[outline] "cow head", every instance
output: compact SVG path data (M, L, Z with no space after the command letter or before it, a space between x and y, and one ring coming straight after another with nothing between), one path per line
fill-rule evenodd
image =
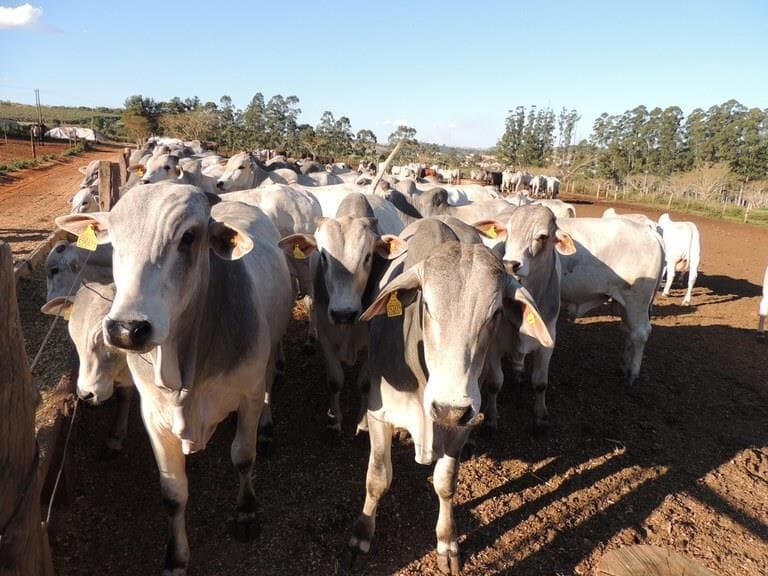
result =
M316 251L318 255L313 272L315 279L315 298L327 296L328 320L333 324L352 324L357 320L362 310L362 304L372 268L374 253L386 259L393 259L406 249L407 244L395 235L378 235L375 218L354 218L345 216L340 218L320 218L314 235L296 234L284 238L279 242L282 249L292 258L306 258Z
M218 180L216 186L222 192L248 189L256 186L267 177L267 173L261 166L258 160L254 154L247 152L241 152L231 157L227 162L222 175Z
M252 248L252 241L237 227L211 219L211 203L216 201L192 186L162 183L133 187L110 212L65 216L57 219L57 225L79 236L90 227L100 243L113 242L113 271L116 289L115 299L104 321L105 337L108 343L127 350L146 352L166 343L173 327L179 330L189 325L189 317L198 314L193 305L207 287L210 266L209 251L224 259L238 259Z
M398 315L401 310L393 301L401 307L419 301L424 359L428 375L424 398L424 410L434 421L443 426L467 426L479 423L481 398L479 383L487 351L501 316L506 317L524 332L551 346L551 337L531 297L517 281L506 274L500 262L489 249L479 244L472 245L448 242L442 244L428 257L407 270L386 287L360 318L367 321L377 314Z
M77 350L79 362L77 385L77 391L80 398L93 404L101 404L113 395L115 381L126 368L125 353L106 344L103 335L103 319L109 310L114 294L114 286L95 283L89 283L81 288L75 297L56 297L49 300L41 309L44 314L61 315L69 320L68 329L71 338Z
M554 250L565 255L575 253L575 247L570 235L558 228L555 216L549 208L538 205L523 205L502 215L505 219L480 221L474 225L484 235L504 242L503 263L508 272L524 280L531 272L533 262L551 258Z

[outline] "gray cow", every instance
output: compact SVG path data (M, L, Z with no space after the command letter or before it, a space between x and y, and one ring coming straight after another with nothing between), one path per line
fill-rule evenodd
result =
M103 326L107 343L128 351L128 366L141 398L142 414L160 472L160 484L170 528L165 565L166 574L184 575L190 560L185 521L185 511L188 498L185 455L205 448L217 426L231 411L238 411L237 429L230 456L241 480L234 525L237 537L247 537L253 522L256 500L251 473L256 452L257 428L280 343L287 327L292 300L288 267L277 244L278 234L270 219L259 209L237 202L224 202L191 186L163 183L138 186L130 190L110 212L59 217L56 223L78 236L89 225L94 227L100 243L111 240L114 247L113 265L116 294Z
M293 260L312 259L310 264L313 281L313 303L311 320L316 329L326 368L326 378L330 392L330 399L327 417L327 429L334 434L341 433L342 417L339 399L344 380L343 365L354 365L359 353L368 346L368 324L359 321L360 314L370 302L377 282L376 274L372 274L376 255L386 260L395 257L403 244L396 235L401 229L380 228L381 222L376 218L367 196L359 193L351 193L340 204L335 218L320 218L315 235L295 234L284 238L279 242L287 256ZM358 387L363 393L363 403L367 372L364 364L358 375ZM357 429L366 429L362 410Z
M549 345L549 336L532 300L518 283L506 274L500 260L482 244L459 244L448 228L432 221L419 228L408 244L408 261L404 271L385 288L361 317L371 321L371 343L369 357L371 379L368 406L368 418L371 448L366 479L366 496L362 512L354 524L348 546L348 563L354 566L362 562L369 550L374 533L377 509L392 480L391 444L394 428L406 428L413 437L416 461L423 464L436 462L432 481L440 502L436 529L438 561L442 571L455 575L460 571L459 547L451 502L457 486L460 454L470 432L481 421L479 380L489 346L501 317L506 316L519 325L522 318L530 317L534 320L522 327Z
M79 363L77 382L77 392L79 397L86 401L99 404L107 400L114 394L118 405L116 417L106 442L106 457L114 456L122 450L124 440L127 435L128 419L131 400L134 394L134 388L128 367L125 351L108 345L103 338L103 321L111 306L115 294L114 284L101 284L97 282L87 282L81 286L74 296L63 295L50 297L48 301L41 309L44 314L61 315L68 320L68 331L77 351Z
M492 356L507 351L513 353L515 360L515 370L520 380L523 374L525 354L533 353L533 359L531 380L535 394L534 412L536 427L543 428L548 425L548 411L546 405L546 393L550 361L553 353L557 321L560 309L561 275L560 255L572 255L576 251L571 237L560 228L552 211L544 206L529 205L510 209L497 215L496 219L477 223L476 226L486 234L503 243L503 262L508 272L516 277L532 296L552 338L552 346L542 346L536 338L509 336L509 325L503 325L492 351ZM493 370L487 381L486 416L486 425L496 428L498 416L496 398L503 384L503 374L498 360L492 363Z

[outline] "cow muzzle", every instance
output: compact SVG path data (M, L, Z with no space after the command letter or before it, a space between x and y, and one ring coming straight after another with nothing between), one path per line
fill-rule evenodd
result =
M480 424L483 419L483 414L476 411L471 404L463 405L453 405L436 402L431 403L430 417L438 424L445 427L457 427L474 426Z
M330 309L329 312L331 319L334 324L353 324L358 318L360 311L357 309Z
M106 317L104 321L105 337L105 341L109 344L118 348L135 351L146 351L151 347L149 345L152 334L152 325L147 321L142 320L136 321L120 321L111 319Z

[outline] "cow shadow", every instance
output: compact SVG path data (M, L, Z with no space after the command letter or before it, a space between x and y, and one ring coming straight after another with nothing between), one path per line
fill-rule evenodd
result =
M768 430L761 424L768 415L768 369L759 360L761 348L752 331L724 326L656 326L647 349L643 381L630 388L611 367L620 360L621 350L618 323L561 326L550 372L549 409L554 424L547 439L531 438L520 423L532 420L532 391L526 386L507 386L502 392L501 413L502 425L497 436L484 445L486 456L510 469L513 477L456 507L457 524L467 537L461 547L471 573L504 573L511 569L515 574L572 573L579 563L621 532L629 532L637 543L648 543L654 526L646 524L650 516L670 498L685 494L746 530L759 540L768 541L768 524L759 509L740 507L703 478L745 452L768 444ZM724 359L723 343L727 343L728 365L740 367L738 375L715 363L717 358ZM670 361L670 353L686 358L686 362ZM484 518L484 510L497 511L491 521ZM510 502L506 511L497 502ZM499 543L510 542L509 550ZM616 482L625 486L616 491Z

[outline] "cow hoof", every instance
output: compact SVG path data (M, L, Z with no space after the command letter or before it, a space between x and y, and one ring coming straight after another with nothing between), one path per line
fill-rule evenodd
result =
M122 450L108 446L109 445L104 445L101 449L99 453L99 460L104 461L112 461L118 458L122 455Z
M453 576L459 576L461 569L461 564L459 554L448 551L444 554L438 554L438 567L441 573Z
M343 556L342 563L343 573L352 574L358 573L362 571L367 563L368 559L368 553L365 553L356 546L348 545Z
M477 451L477 445L475 440L471 435L466 441L461 451L461 460L464 461L471 459Z
M255 513L251 512L238 512L236 517L231 520L230 525L230 530L234 538L239 542L243 543L255 540L258 537L259 527L255 519Z

